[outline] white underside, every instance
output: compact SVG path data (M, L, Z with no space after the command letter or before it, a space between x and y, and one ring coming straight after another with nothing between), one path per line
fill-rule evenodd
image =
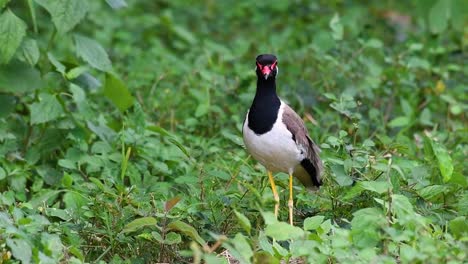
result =
M292 138L292 134L291 133L284 124L281 119L284 107L282 100L278 114L278 120L270 131L264 134L260 135L255 134L248 126L248 119L246 118L243 128L243 139L248 152L258 161L269 170L273 172L278 172L293 173L296 167L304 157L296 143Z

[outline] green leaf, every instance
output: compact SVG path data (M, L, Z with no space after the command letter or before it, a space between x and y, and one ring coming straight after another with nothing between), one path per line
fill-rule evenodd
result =
M57 119L62 113L63 109L61 105L57 99L54 95L44 93L39 96L40 100L41 101L31 104L30 108L31 116L31 121L30 119L31 124L38 124L43 123Z
M393 196L392 194L392 209L394 214L399 218L407 219L411 218L415 216L415 213L412 205L408 198L406 196L398 194L394 194Z
M410 118L406 116L400 116L395 118L388 123L388 126L393 128L394 127L402 127L407 126L410 122Z
M171 245L180 243L182 240L180 234L173 232L169 232L166 236L164 241L162 242L165 244Z
M386 222L385 217L381 209L375 208L367 208L356 211L353 215L353 218L351 222L351 233L353 242L355 246L362 248L371 247L375 247L381 239L379 230Z
M381 194L387 192L390 186L389 186L388 182L384 181L363 181L359 183L364 189L375 192L379 194Z
M245 215L241 213L236 210L234 210L234 214L235 213L240 225L241 225L244 230L249 234L251 230L251 224L249 220Z
M437 198L442 194L448 189L446 186L440 185L430 185L432 186L428 186L422 189L417 191L417 192L420 196L426 200L432 200Z
M89 201L87 197L82 194L79 193L74 191L69 191L65 193L63 197L63 201L65 204L66 209L73 210L80 210L82 207L87 205Z
M459 216L449 222L449 228L450 232L455 236L453 237L459 238L466 234L468 234L468 223L465 216Z
M77 78L83 74L89 71L89 68L86 66L79 66L69 70L65 75L67 79L72 80Z
M428 19L430 32L431 31L433 34L437 34L441 33L446 30L450 16L451 11L450 9L451 1L445 0L438 0L430 10Z
M0 94L0 118L2 118L8 116L15 108L17 101L15 97L7 94Z
M7 65L0 65L0 92L23 93L30 92L42 87L42 80L39 71L27 64L19 61L14 60ZM22 78L18 78L19 75Z
M304 236L304 231L300 228L289 224L284 222L278 222L271 224L266 227L265 232L267 235L279 241L291 239L297 239L303 236Z
M85 16L89 8L87 0L35 0L38 4L42 6L49 12L52 17L52 20L59 33L62 34L67 32L74 28Z
M56 234L42 233L41 236L41 243L44 247L47 252L55 259L60 259L64 249L64 246L61 241L60 236Z
M24 263L30 263L31 261L32 255L32 251L31 247L28 242L22 239L11 239L9 238L5 240L7 245L11 250L13 257L23 262Z
M457 205L457 208L458 212L462 215L468 216L468 192L464 191L466 192L459 198Z
M55 68L56 68L57 72L62 73L60 74L65 75L65 73L66 67L58 60L54 57L52 53L48 52L47 55L49 60Z
M305 219L304 224L304 230L314 230L318 228L320 226L324 219L324 216L322 216L318 215L320 216L316 216L310 217Z
M443 178L444 183L448 182L451 178L453 173L454 168L453 164L452 159L449 154L445 147L438 142L435 141L431 139L431 144L433 152L438 162L438 166Z
M96 41L92 39L78 35L74 35L75 42L77 55L85 61L91 66L97 69L102 71L109 72L112 70L112 65L107 53L103 47Z
M126 4L125 0L106 0L106 1L110 7L114 9L118 9L122 8L127 7L127 2Z
M13 56L20 45L22 40L26 33L26 24L12 12L9 10L7 10L0 15L0 64L5 64L9 62Z
M1 167L0 168L0 180L2 180L6 178L6 174L5 170Z
M344 32L342 23L340 21L340 17L338 13L335 13L329 24L329 25L332 30L332 37L336 40L342 40L343 38L343 32Z
M331 169L333 173L333 175L337 183L341 186L348 186L352 185L353 181L353 179L346 173L343 165L335 164L331 166Z
M122 231L124 233L130 233L135 232L143 228L148 227L152 227L156 226L157 222L157 220L153 217L143 217L136 219L125 225Z
M205 245L206 243L205 241L198 233L193 227L181 221L174 221L169 224L168 227L171 230L178 231L190 237L201 245Z
M25 61L29 64L33 66L38 62L40 55L39 49L36 40L32 39L26 38L23 42L20 49L21 53L20 54L20 59L24 60Z
M251 259L253 256L253 251L250 245L244 235L238 232L232 241L233 244L235 249L239 252L242 257L243 261L244 262L249 263Z
M462 33L466 26L465 26L468 21L468 4L467 6L465 0L452 0L451 3L451 13L450 18L452 27L456 30Z
M408 245L403 243L400 247L400 256L403 263L413 263L416 258L418 257L419 253L416 249Z
M4 8L7 4L7 3L11 1L9 0L0 0L0 9Z
M104 89L104 95L112 101L117 107L121 112L123 112L133 105L134 99L130 93L126 85L119 79L115 76L111 74L106 74L106 79Z

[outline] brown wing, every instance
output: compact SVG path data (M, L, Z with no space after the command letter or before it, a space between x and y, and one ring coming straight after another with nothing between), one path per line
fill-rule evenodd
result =
M295 170L294 175L296 177L307 187L318 187L322 184L320 176L323 170L323 165L319 155L320 150L310 137L303 121L292 108L285 104L282 119L287 128L292 134L293 139L304 154L305 158L300 162L301 168Z

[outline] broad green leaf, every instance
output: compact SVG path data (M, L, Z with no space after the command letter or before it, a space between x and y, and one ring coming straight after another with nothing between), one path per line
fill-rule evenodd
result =
M363 181L359 183L364 189L375 192L379 194L381 194L387 192L389 188L390 187L388 182L384 181Z
M335 13L329 24L330 27L332 31L332 37L336 40L342 40L344 31L342 23L340 22L340 18L339 14Z
M2 180L6 178L6 174L5 170L1 167L0 168L0 180Z
M104 89L104 95L112 101L117 107L121 112L123 112L133 105L134 99L127 87L122 81L115 76L111 74L106 74L106 79Z
M26 33L26 24L12 12L9 10L7 10L0 15L0 64L5 64L9 62L13 56L20 45L22 40Z
M205 241L198 233L193 227L181 221L173 221L175 222L171 222L168 226L169 229L174 231L178 231L190 237L201 245L205 245L206 243Z
M66 74L66 78L70 80L76 79L76 78L89 71L89 68L86 66L80 66L69 70Z
M331 231L332 226L331 221L332 220L328 219L324 221L317 230L318 233L321 234L326 234Z
M431 144L433 152L438 162L438 166L440 171L443 178L444 183L448 182L451 178L453 173L454 168L453 164L452 159L447 150L442 144L431 139Z
M258 244L261 249L271 254L272 255L274 255L273 247L264 231L260 231L258 237Z
M126 4L125 0L106 0L106 1L110 7L114 9L118 9L122 8L127 7L127 2Z
M11 249L12 255L15 258L23 262L24 263L29 263L31 262L32 254L32 250L30 244L26 241L22 239L13 239L7 238L6 241L7 246Z
M30 200L30 204L31 204L33 208L36 208L45 204L47 205L49 201L51 201L55 199L62 191L50 190L48 190L43 193L39 195L37 195L33 198Z
M363 187L359 184L357 184L353 186L348 190L346 190L342 199L345 201L348 201L359 195L364 191Z
M405 116L399 116L401 117L397 117L390 121L388 124L389 127L402 127L407 126L410 122L410 121L409 117Z
M30 105L31 121L30 119L31 124L38 124L43 123L57 119L63 112L63 108L57 99L54 95L44 93L39 96L40 100Z
M468 222L465 216L459 216L454 219L452 219L449 223L449 228L450 232L455 236L453 237L459 238L464 235L467 235L468 233Z
M112 70L112 65L107 53L103 47L96 41L87 37L77 35L74 36L75 42L77 55L85 61L91 66L97 69L102 71L109 72Z
M409 245L402 243L400 246L400 257L404 264L405 263L413 263L419 256L418 257L419 253L418 250L414 248Z
M10 3L10 0L0 0L0 9L4 8L9 1Z
M215 255L204 254L203 257L204 262L201 263L212 264L229 264L225 257L220 254L219 256Z
M250 245L244 235L238 232L232 240L233 245L235 249L239 252L242 257L244 263L245 261L249 262L253 256L253 251Z
M0 65L0 92L21 93L34 91L42 86L42 80L39 71L27 64L19 61L14 60L7 65ZM18 78L19 75L22 78Z
M26 38L23 42L20 48L20 58L25 61L29 64L33 66L38 62L40 55L39 49L36 40L28 38Z
M468 192L464 191L466 192L459 198L457 205L457 208L458 212L462 215L468 216Z
M41 236L41 242L42 246L44 246L45 250L50 254L53 259L60 259L61 255L63 254L64 246L61 241L60 236L56 234L42 233Z
M314 255L315 249L320 247L320 245L317 241L311 240L299 240L297 241L292 241L289 247L291 255L292 253L293 257L296 257L303 256Z
M47 55L49 60L55 68L56 68L57 72L62 73L60 74L65 75L65 73L66 67L58 60L54 57L52 53L48 52Z
M429 200L436 199L448 189L446 186L440 185L430 185L432 186L428 186L416 192L423 198L427 200Z
M378 39L372 38L374 39L369 39L365 44L365 46L370 48L381 49L383 46L384 45L380 39Z
M441 33L446 29L448 25L448 21L450 17L451 9L450 4L451 6L451 1L445 0L438 0L430 10L428 19L430 32L431 31L433 34L437 34Z
M195 45L197 41L197 39L193 34L192 32L188 30L184 27L177 25L173 25L172 29L177 36L179 37L183 40L192 45Z
M381 209L375 208L364 208L366 209L361 209L353 213L353 218L351 222L351 232L352 238L354 245L361 248L372 247L376 246L381 239L380 232L380 227L384 226L386 222L385 217Z
M234 210L234 214L235 213L241 227L248 233L246 234L250 234L251 228L251 224L249 220L245 215L241 213L236 210Z
M74 28L85 16L89 8L87 0L35 0L38 4L42 6L49 12L52 17L52 20L59 33L62 34L67 32Z
M322 223L324 219L324 216L322 216L318 215L320 216L316 216L310 217L305 219L304 224L304 230L314 230L318 228Z
M15 97L7 94L0 94L0 118L6 117L7 116L14 110L17 103L17 101Z
M462 32L465 28L468 21L468 6L465 1L466 0L452 0L451 3L451 9L450 18L452 27L456 30Z
M342 186L348 186L352 185L353 181L353 179L346 173L343 165L342 165L335 164L331 166L331 169L333 173L334 178L339 185Z
M304 236L304 231L300 228L289 224L284 222L277 222L272 224L271 224L266 227L265 232L267 235L277 240L281 241L291 239L297 239L303 236Z
M407 197L403 195L398 194L394 194L393 196L392 194L392 210L393 212L397 217L398 218L403 220L403 223L407 220L415 217L415 213L413 207L413 206Z
M140 217L142 218L138 218L125 225L122 231L124 233L130 233L135 232L143 228L148 227L152 227L156 226L157 222L157 220L153 217Z
M63 201L65 204L66 209L76 210L80 210L82 207L87 205L89 201L89 199L85 196L84 195L74 191L68 191L64 194L63 199Z
M173 232L169 232L166 236L164 241L164 245L165 244L171 245L180 243L182 240L180 234Z
M45 208L45 215L49 217L51 216L60 218L61 220L68 221L72 219L73 217L73 216L69 210L60 209L54 208Z
M428 70L431 68L431 64L427 60L420 57L413 56L408 60L408 64L407 67L410 68L419 68L424 70Z

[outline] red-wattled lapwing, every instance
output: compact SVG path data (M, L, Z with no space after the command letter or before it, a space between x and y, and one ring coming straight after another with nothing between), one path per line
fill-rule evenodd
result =
M275 201L275 216L278 217L279 203L279 198L273 177L271 172L284 172L289 174L289 219L291 226L293 222L293 205L292 184L294 175L305 186L312 189L317 189L322 184L320 176L323 169L322 161L319 156L319 149L309 136L303 121L298 114L278 97L276 91L276 76L278 72L277 60L276 56L269 54L263 54L256 57L257 90L253 102L247 114L243 127L243 139L249 153L267 169L268 175Z

